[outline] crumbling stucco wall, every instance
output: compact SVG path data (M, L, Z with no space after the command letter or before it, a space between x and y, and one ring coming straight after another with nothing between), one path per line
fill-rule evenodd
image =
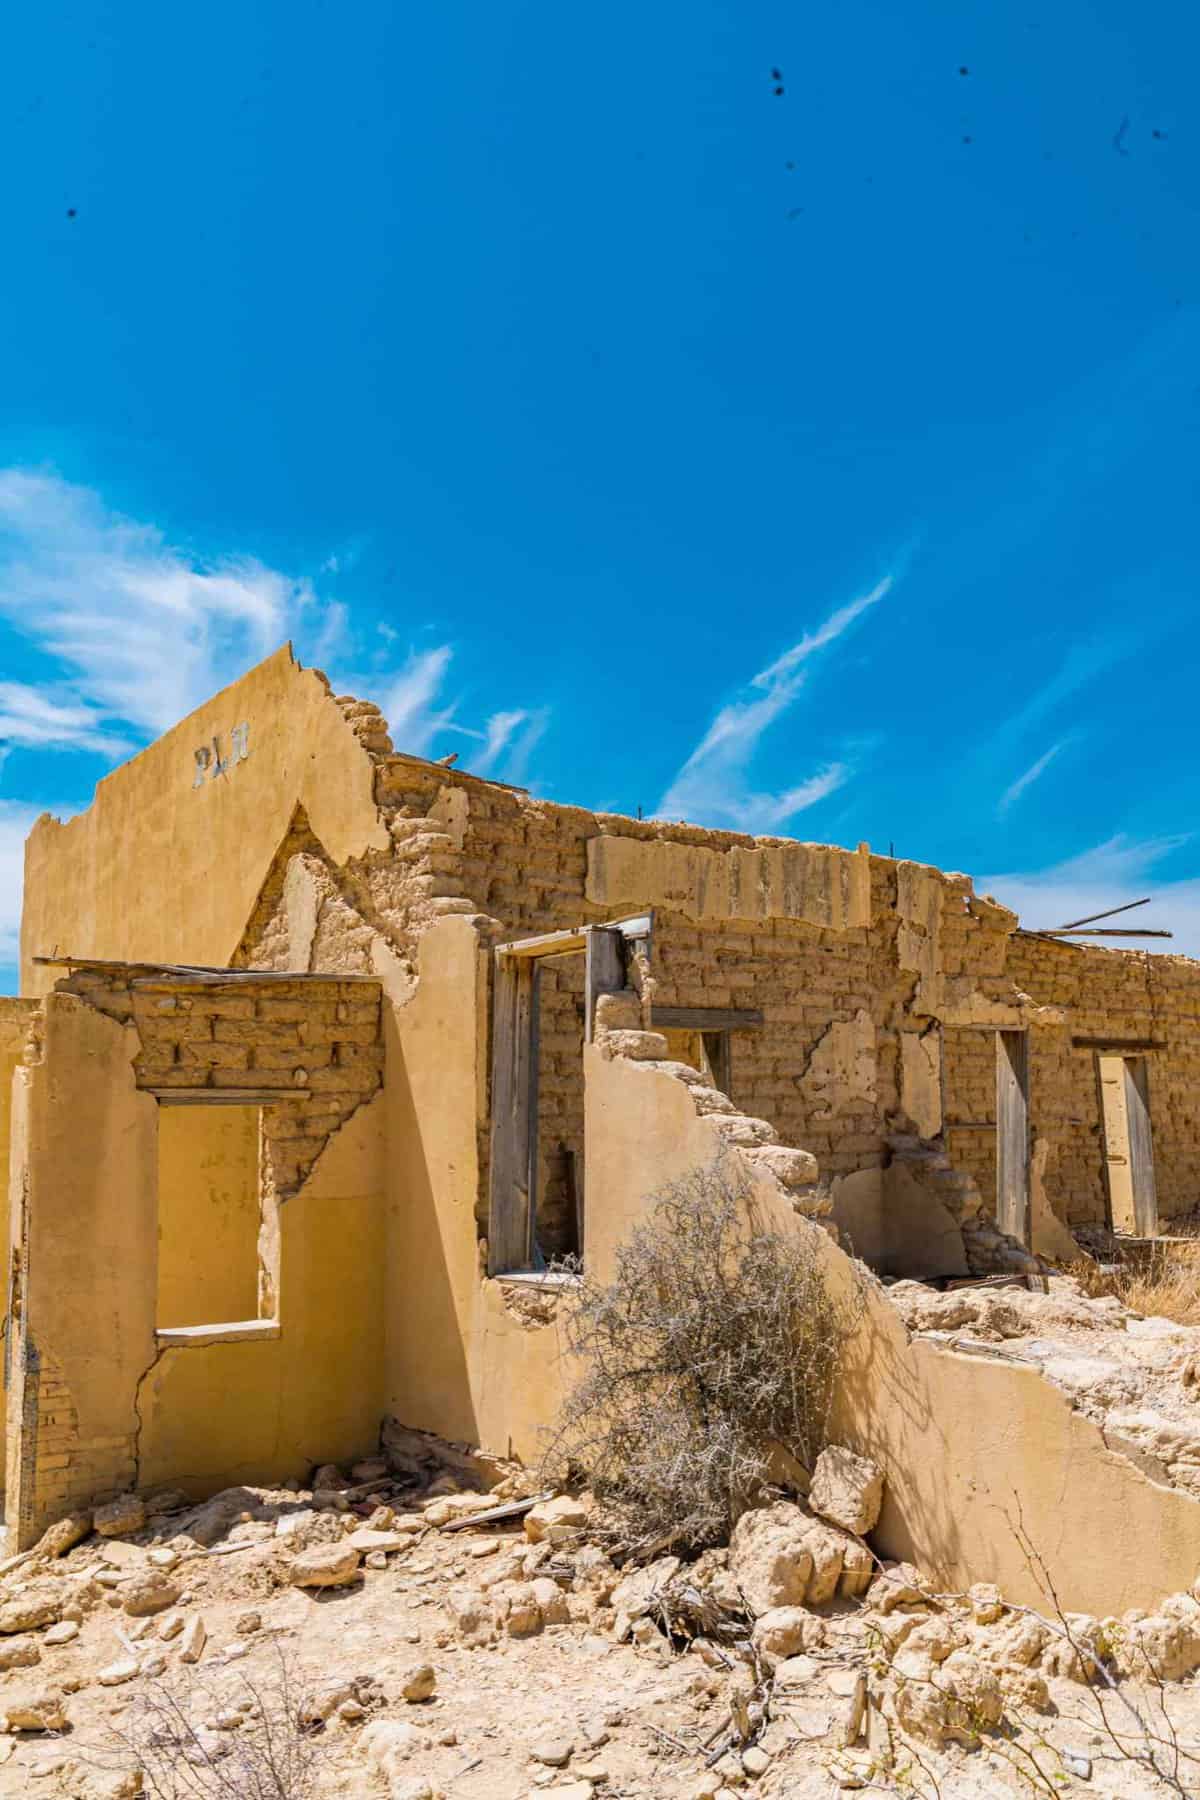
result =
M383 1109L373 1107L383 1068L379 987L372 981L183 980L138 968L79 968L41 1004L41 1019L14 1077L10 1190L10 1311L7 1445L10 1526L18 1549L69 1507L158 1477L200 1490L258 1471L300 1476L310 1455L341 1455L370 1445L382 1404ZM262 1268L249 1322L214 1321L184 1343L156 1313L158 1298L158 1103L152 1090L218 1098L248 1087L276 1096L263 1101ZM192 1239L203 1288L222 1252L219 1237ZM355 1345L343 1344L347 1305L356 1310Z
M85 820L38 828L31 843L26 952L114 943L124 955L164 954L278 969L372 972L388 978L396 998L415 981L422 937L448 915L474 922L484 944L655 908L653 998L659 1005L758 1008L763 1024L731 1034L733 1099L774 1124L785 1142L812 1150L830 1180L890 1167L897 1132L936 1141L945 1120L987 1120L980 1080L994 1097L994 1029L1029 1032L1032 1138L1043 1145L1042 1192L1060 1218L1077 1224L1104 1217L1105 1177L1093 1049L1075 1039L1105 1035L1147 1043L1160 1211L1166 1220L1200 1202L1200 1144L1195 1097L1200 1043L1200 964L1064 945L1018 933L1012 913L974 892L968 877L868 854L568 808L394 751L377 708L330 693L281 651L103 784ZM545 1195L562 1226L568 1150L579 1141L580 1087L572 1072L574 1023L557 978L548 984L543 1116ZM225 717L250 719L249 753L193 787L194 749ZM948 1150L993 1205L994 1149L990 1128L953 1126ZM478 1118L476 1213L486 1216L487 1109ZM178 850L167 906L156 870L164 842ZM970 1029L975 1058L956 1055L949 1037Z
M55 972L36 969L31 957L61 952L87 956L226 965L233 955L275 853L300 804L329 854L339 863L389 845L374 803L372 755L318 672L300 668L286 645L99 783L91 807L65 824L44 815L28 838L22 924L22 992L38 996L52 985Z
M861 1322L849 1345L833 1428L835 1436L877 1459L887 1475L885 1508L873 1542L885 1554L909 1559L953 1589L993 1580L1011 1601L1046 1605L1012 1527L1018 1518L1043 1559L1065 1607L1104 1615L1154 1603L1164 1594L1189 1587L1194 1575L1200 1503L1177 1489L1162 1488L1105 1443L1100 1428L1032 1368L969 1357L910 1334L881 1289L869 1282ZM759 1217L780 1229L802 1233L836 1293L858 1280L851 1262L818 1226L795 1214L785 1193L721 1131L719 1115L699 1116L687 1087L651 1062L635 1063L588 1048L586 1074L591 1220L606 1222L588 1246L602 1273L611 1265L612 1249L665 1183L707 1165L720 1151L742 1161Z
M17 1069L14 1081L11 1160L6 1519L13 1548L23 1548L73 1504L126 1488L136 1479L138 1425L135 1398L139 1378L154 1359L156 1105L135 1083L132 1064L137 1041L133 1030L64 993L45 999L38 1058Z
M303 1479L315 1462L350 1460L375 1443L384 1406L384 1367L386 1210L382 1095L375 1096L331 1137L301 1189L279 1209L277 1323L273 1330L168 1345L161 1341L137 1388L137 1407L142 1422L137 1475L142 1488L171 1485L198 1497L236 1483Z

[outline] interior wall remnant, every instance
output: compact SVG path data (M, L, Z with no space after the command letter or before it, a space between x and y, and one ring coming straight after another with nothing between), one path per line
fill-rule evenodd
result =
M840 1113L860 1110L873 1111L877 1101L876 1027L870 1013L864 1008L859 1008L852 1018L831 1022L810 1056L799 1082L816 1118L826 1119Z
M887 1473L884 1509L873 1540L882 1554L912 1561L951 1589L991 1580L1014 1602L1044 1607L1044 1595L1014 1527L1019 1523L1037 1548L1064 1607L1104 1615L1147 1604L1162 1594L1187 1589L1194 1572L1200 1502L1179 1489L1162 1487L1106 1444L1101 1428L1034 1368L966 1354L909 1332L882 1289L862 1282L853 1265L818 1224L797 1216L786 1193L743 1152L727 1147L717 1114L699 1115L685 1083L651 1063L605 1058L591 1046L585 1053L593 1217L612 1224L589 1252L603 1279L615 1247L665 1183L707 1166L722 1148L745 1168L759 1222L804 1235L836 1296L856 1307L859 1321L847 1344L832 1426L835 1439L874 1458Z
M744 846L734 839L722 850L698 843L603 835L588 839L586 899L614 910L643 906L648 895L696 920L790 918L837 930L866 927L870 921L870 869L866 846L853 853L829 846L795 843Z
M40 1060L18 1070L14 1101L10 1188L12 1247L20 1266L20 1303L9 1323L7 1521L12 1549L25 1549L51 1521L76 1506L134 1485L138 1467L137 1383L155 1357L157 1126L155 1101L136 1089L133 1071L136 1033L69 994L50 994L43 1003L44 1034Z
M140 1420L138 1484L146 1489L169 1484L197 1497L237 1483L302 1479L314 1462L351 1460L375 1443L384 1406L384 1342L388 1294L384 1100L377 1094L332 1136L299 1191L279 1207L279 1317L246 1334L213 1332L188 1343L161 1345L141 1373L136 1392Z
M923 1139L931 1139L941 1134L943 1123L942 1086L942 1037L940 1027L933 1025L922 1031L904 1031L901 1035L901 1108Z
M259 1238L262 1207L260 1167L261 1108L254 1106L201 1105L158 1107L158 1276L157 1321L160 1328L248 1320L259 1316Z

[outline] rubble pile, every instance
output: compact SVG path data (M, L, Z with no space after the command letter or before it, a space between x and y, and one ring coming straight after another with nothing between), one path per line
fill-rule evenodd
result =
M1151 1612L1101 1619L1012 1607L993 1586L947 1595L911 1566L881 1563L868 1546L884 1497L883 1471L846 1447L822 1452L806 1500L780 1496L740 1517L728 1546L619 1564L607 1524L586 1494L537 1494L528 1475L407 1433L380 1458L314 1470L307 1488L234 1487L195 1505L179 1494L128 1495L53 1525L36 1548L0 1568L0 1795L40 1791L93 1800L148 1794L136 1756L139 1722L171 1707L188 1721L179 1752L194 1771L234 1770L261 1735L271 1691L284 1694L276 1720L317 1763L312 1793L396 1800L613 1800L618 1796L794 1800L874 1785L923 1795L920 1770L935 1769L942 1796L1021 1792L1012 1746L1029 1746L1061 1785L1092 1781L1092 1792L1154 1793L1131 1763L1108 1789L1102 1753L1079 1721L1113 1683L1187 1695L1200 1664L1200 1598L1178 1593Z

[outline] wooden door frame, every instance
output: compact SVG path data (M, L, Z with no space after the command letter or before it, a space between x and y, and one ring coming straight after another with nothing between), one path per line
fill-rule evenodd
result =
M585 1042L593 1040L596 1004L601 994L621 990L627 981L626 945L631 941L650 943L652 913L610 923L551 933L496 946L493 959L488 1240L488 1273L493 1276L528 1271L533 1265L537 1199L538 1123L539 967L546 959L580 953L585 957Z
M996 1029L996 1221L999 1229L1028 1248L1030 1243L1031 1132L1030 1125L1029 1037L1026 1029Z

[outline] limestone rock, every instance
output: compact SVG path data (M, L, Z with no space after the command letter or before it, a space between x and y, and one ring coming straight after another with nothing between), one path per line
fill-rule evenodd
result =
M755 1166L768 1172L790 1193L811 1187L818 1181L819 1169L817 1158L807 1151L776 1144L764 1144L747 1151L748 1158Z
M400 1685L400 1690L405 1702L418 1703L429 1700L434 1694L437 1684L437 1675L432 1665L426 1662L414 1664L402 1674Z
M972 1585L968 1592L973 1618L976 1624L984 1625L996 1622L1002 1617L1005 1609L999 1588L993 1584L980 1582Z
M551 1733L541 1736L530 1745L530 1755L532 1759L549 1767L561 1768L566 1766L570 1760L574 1750L574 1742L569 1736Z
M608 1057L623 1056L636 1061L661 1061L668 1057L668 1046L666 1038L659 1032L637 1029L607 1029L596 1039L602 1054Z
M129 1493L96 1507L94 1511L94 1529L101 1537L113 1537L128 1536L141 1530L145 1523L145 1509L141 1498L137 1494Z
M461 1587L449 1590L445 1598L445 1604L460 1639L469 1647L478 1647L492 1640L494 1633L492 1610L484 1595L477 1589Z
M0 1642L0 1672L6 1672L16 1668L33 1666L39 1662L41 1657L41 1650L37 1639L30 1636L15 1636ZM62 1629L56 1626L55 1630Z
M0 1604L0 1634L8 1635L34 1630L57 1622L60 1617L64 1597L57 1583L40 1585L35 1583L26 1588L24 1592Z
M43 1691L5 1700L3 1704L6 1728L10 1731L52 1732L65 1730L69 1722L62 1693L54 1691Z
M180 1647L180 1661L191 1665L200 1661L207 1641L207 1627L202 1614L194 1614L187 1621L184 1627Z
M298 1587L317 1589L350 1585L359 1579L360 1552L344 1538L339 1544L318 1545L298 1553L293 1560L290 1573L292 1584Z
M768 1667L802 1652L823 1647L826 1637L824 1622L816 1615L800 1606L776 1608L762 1614L755 1622L752 1639L755 1648Z
M79 1634L80 1626L77 1621L64 1619L46 1630L42 1640L45 1645L52 1647L60 1647L74 1640Z
M863 1536L873 1529L878 1520L882 1502L883 1474L875 1463L842 1446L828 1446L818 1455L808 1500L811 1509L825 1519L858 1536Z
M805 1606L811 1608L827 1604L838 1592L848 1551L853 1547L855 1556L850 1585L852 1591L862 1592L864 1571L856 1541L795 1503L782 1502L744 1514L735 1526L730 1545L730 1572L740 1587L755 1617L779 1607Z
M802 1607L807 1597L814 1559L804 1540L810 1519L793 1503L783 1502L776 1505L747 1512L736 1522L730 1544L730 1565L755 1618L782 1607Z
M100 1669L96 1677L100 1685L108 1687L122 1685L135 1679L140 1672L137 1658L127 1657L114 1662Z
M388 1553L411 1547L411 1535L397 1531L363 1527L351 1530L344 1541L352 1548L364 1554L377 1552Z
M541 1631L543 1624L542 1612L531 1584L513 1581L500 1584L492 1592L494 1615L497 1622L510 1637L521 1637L533 1635Z
M47 1528L35 1547L35 1555L53 1558L63 1555L85 1539L92 1531L92 1512L83 1510L66 1515Z
M591 1510L590 1498L560 1495L534 1506L525 1516L524 1527L526 1538L532 1543L548 1542L556 1545L573 1540L581 1529L586 1526Z
M681 1567L680 1558L673 1556L666 1556L635 1570L618 1582L611 1595L611 1606L619 1614L633 1621L652 1609L657 1593L669 1584Z
M125 1612L131 1617L138 1618L149 1617L168 1610L175 1606L180 1597L181 1589L161 1572L156 1570L141 1578L135 1578L124 1583L120 1590L121 1603Z
M570 1620L568 1597L555 1581L546 1577L535 1577L531 1584L534 1597L539 1607L544 1625L565 1624Z

